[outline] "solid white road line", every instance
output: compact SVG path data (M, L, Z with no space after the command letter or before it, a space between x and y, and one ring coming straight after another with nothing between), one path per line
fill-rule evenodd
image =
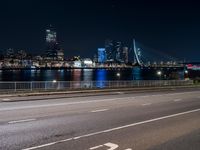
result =
M183 100L182 99L174 99L174 102L178 102Z
M98 109L100 110L95 110L91 111L92 113L103 112L110 110L108 109Z
M50 143L38 146L24 149L21 150L30 150L37 149L50 146L56 144L60 142L53 142L51 143Z
M170 115L161 117L148 120L135 123L122 126L121 126L114 128L113 128L106 130L101 131L88 134L75 137L67 139L54 142L46 144L33 147L22 149L23 150L32 150L42 148L53 145L60 143L69 141L73 140L77 140L79 139L93 136L105 133L107 133L119 130L128 128L136 126L141 125L148 123L152 123L153 122L162 120L176 117L184 115L193 113L198 112L200 112L200 109L194 109L196 110L192 110L183 112Z
M8 124L13 124L17 123L28 122L35 121L37 119L28 119L24 120L20 120L12 121L8 122Z

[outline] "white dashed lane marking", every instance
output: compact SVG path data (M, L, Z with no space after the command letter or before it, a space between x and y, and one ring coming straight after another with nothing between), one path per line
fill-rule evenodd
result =
M70 141L74 140L78 140L84 138L106 133L113 132L115 131L124 129L145 124L158 121L167 119L176 117L189 114L193 113L198 112L200 111L200 109L196 109L192 110L183 112L170 115L156 118L144 121L138 122L132 124L128 124L123 126L121 126L114 128L109 129L101 131L88 134L79 136L78 137L74 137L67 139L62 140L54 142L41 145L33 147L31 147L23 149L21 150L32 150L46 147L61 143ZM131 150L130 147L128 150L130 149Z
M153 103L144 103L146 104L142 104L142 106L148 106L152 104Z
M92 113L103 112L110 110L108 109L98 109L100 110L95 110L91 111Z
M28 119L24 120L20 120L12 121L8 122L8 124L14 124L18 123L29 122L37 120L35 119Z
M2 99L2 101L10 101L12 99L10 99L4 98L6 99Z
M182 99L174 99L174 102L178 102L183 100Z
M97 146L90 148L90 150L92 150L100 148L104 146L105 145L101 145Z

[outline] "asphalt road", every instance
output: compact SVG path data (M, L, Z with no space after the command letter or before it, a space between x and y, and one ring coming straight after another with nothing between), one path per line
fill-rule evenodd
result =
M182 89L166 91L157 91L151 92L149 91L136 93L128 92L116 92L109 95L88 96L69 98L56 98L56 96L46 96L40 97L44 100L30 101L24 101L34 97L22 97L23 101L14 102L0 102L0 150L18 150L22 149L27 150L35 149L62 150L145 150L200 150L200 89ZM20 97L11 97L12 101Z

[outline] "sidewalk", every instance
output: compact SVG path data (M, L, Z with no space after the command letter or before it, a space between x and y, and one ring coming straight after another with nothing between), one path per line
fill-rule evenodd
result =
M165 91L170 91L178 89L189 89L200 88L200 85L192 85L190 86L179 86L153 87L147 87L133 88L135 87L129 88L124 88L106 89L98 89L90 90L92 89L82 90L64 91L59 91L41 92L22 93L5 94L1 95L0 96L0 102L7 102L26 101L45 100L48 99L59 99L64 98L81 97L94 96L105 95L113 95L127 93L133 93L133 92L137 93L141 92L145 92Z

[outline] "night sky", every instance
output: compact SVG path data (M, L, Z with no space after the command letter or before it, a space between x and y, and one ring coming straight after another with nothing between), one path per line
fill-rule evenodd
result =
M84 57L92 57L96 51L98 47L104 47L104 43L105 39L112 39L124 42L129 46L130 46L132 38L134 38L141 43L151 48L172 54L177 57L195 61L200 61L200 4L195 1L169 1L136 0L138 1L130 0L7 0L0 3L0 50L5 50L9 48L20 49L25 49L32 53L41 53L45 51L45 29L51 24L56 28L59 42L65 51L66 57L69 57L75 55L80 55Z

